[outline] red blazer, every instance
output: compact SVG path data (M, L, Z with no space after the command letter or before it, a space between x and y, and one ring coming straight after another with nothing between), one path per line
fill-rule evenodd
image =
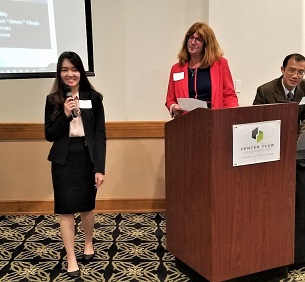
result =
M235 107L239 106L237 97L234 89L233 82L230 70L226 59L222 57L220 60L213 63L210 68L211 82L211 108L214 109L224 108ZM168 90L165 104L169 111L172 104L178 104L177 98L189 98L188 81L188 62L182 66L177 63L172 66L169 79ZM184 73L182 80L177 78L174 82L174 74L178 73ZM182 76L181 74L177 76Z

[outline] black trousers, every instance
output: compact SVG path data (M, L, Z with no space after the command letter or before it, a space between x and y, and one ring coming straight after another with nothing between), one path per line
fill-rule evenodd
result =
M298 265L299 264L305 264L305 168L297 164L296 173L296 194L295 217L295 253L294 264Z

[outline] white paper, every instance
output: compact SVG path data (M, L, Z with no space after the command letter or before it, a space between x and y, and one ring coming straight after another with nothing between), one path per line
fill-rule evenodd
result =
M304 131L299 138L297 142L297 151L305 150L305 131Z
M207 106L207 102L200 100L192 98L177 98L179 106L184 110L190 111L195 109L198 108L208 108Z
M303 160L305 159L305 150L299 150L301 151L297 151L297 159L300 160L298 159Z
M299 105L304 105L305 103L305 97L303 97L301 101L300 100Z
M79 100L79 107L83 109L88 109L92 108L92 104L91 100Z

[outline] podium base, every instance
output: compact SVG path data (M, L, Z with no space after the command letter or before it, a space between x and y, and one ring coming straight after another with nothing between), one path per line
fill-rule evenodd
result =
M228 280L222 281L225 282L277 282L288 277L288 266L284 266L282 267L276 268L265 271L260 272L253 274L240 277ZM177 268L186 275L190 278L190 281L195 282L210 282L183 262L177 258L175 258L175 263Z
M285 267L281 267L272 269L266 271L260 272L253 274L229 280L224 281L227 282L278 282L283 279L287 278L288 274L288 266L283 266Z
M177 258L175 258L175 263L177 268L189 278L191 282L210 282L202 276L186 264Z

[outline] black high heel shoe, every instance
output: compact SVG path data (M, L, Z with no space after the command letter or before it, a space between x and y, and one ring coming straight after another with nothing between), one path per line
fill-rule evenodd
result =
M80 269L73 271L68 272L70 271L67 271L68 276L72 278L76 278L80 276Z
M95 254L95 252L92 253L94 254L83 254L83 259L85 262L89 262L90 261L94 258ZM94 239L96 238L92 238L92 243L94 247L94 245L96 240Z
M91 254L83 254L83 259L88 262L89 261L90 261L94 258L95 254L95 253Z

